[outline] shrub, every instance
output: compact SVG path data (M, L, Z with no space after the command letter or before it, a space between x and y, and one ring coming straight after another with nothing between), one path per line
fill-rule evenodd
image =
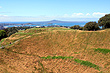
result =
M79 30L84 30L84 27L80 27Z
M91 31L99 30L98 24L95 22L90 22L86 23L86 25L84 26L84 30L90 30L88 31L93 30Z
M0 40L3 38L7 37L6 32L4 30L0 30Z
M79 25L75 25L69 28L73 29L79 29L81 27Z
M7 35L10 36L15 33L19 31L14 27L10 28L8 28Z

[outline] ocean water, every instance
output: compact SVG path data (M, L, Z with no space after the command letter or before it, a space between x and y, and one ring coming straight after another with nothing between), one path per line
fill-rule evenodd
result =
M70 27L76 25L83 26L88 22L76 22L72 23L53 23L53 25L57 25L64 26L69 26Z
M31 25L27 24L26 26L26 23L29 23L27 22L20 22L22 23L18 22L14 22L10 24L15 24L13 25L7 25L3 27L21 27L25 26L29 27L30 25L30 27L41 26L50 26L54 25L67 26L72 27L70 26L78 25L82 27L88 22L77 22L65 23L50 23L52 24L46 23L41 22L43 23L31 23L35 25ZM19 24L25 24L25 25L17 25Z

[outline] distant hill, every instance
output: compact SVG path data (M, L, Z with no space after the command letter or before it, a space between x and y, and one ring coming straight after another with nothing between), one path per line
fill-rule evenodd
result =
M88 22L86 21L64 21L56 20L52 20L50 21L43 21L31 22L0 22L0 25L5 24L3 23L8 24L12 24L10 25L15 24L30 24L28 23L32 24L31 23L33 24L42 23L40 24L45 23L71 23L80 22L78 23L83 22Z
M64 21L56 20L52 20L50 21L45 21L48 23L69 23L80 22L86 22L84 21Z
M54 20L50 20L52 21L47 21L35 22L31 22L34 23L71 23L80 22L78 23L83 22L87 22L85 21L66 21Z
M46 21L49 23L61 23L65 21L53 20L52 20L50 21Z

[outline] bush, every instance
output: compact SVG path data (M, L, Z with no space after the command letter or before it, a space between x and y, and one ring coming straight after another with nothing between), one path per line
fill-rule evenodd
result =
M73 29L80 29L80 26L79 25L75 25L69 28Z
M0 31L0 40L3 38L7 37L6 32L7 31L1 30Z
M99 28L97 23L95 22L89 22L85 24L84 29L85 30L87 30L92 31L90 30L95 31L101 29Z
M15 33L19 31L14 27L10 28L8 28L7 35L10 36Z
M79 30L84 30L84 27L80 27Z
M101 25L103 29L110 28L110 14L108 14L99 19L98 24L100 27Z

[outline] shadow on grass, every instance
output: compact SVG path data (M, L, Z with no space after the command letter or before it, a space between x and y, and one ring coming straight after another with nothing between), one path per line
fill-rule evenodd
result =
M100 71L99 66L96 65L91 63L92 62L80 60L78 59L74 59L75 62L80 63L80 64L85 66L92 67Z
M43 59L72 59L74 57L70 56L68 57L66 56L56 56L50 57L52 56L48 56L46 57L40 57Z

